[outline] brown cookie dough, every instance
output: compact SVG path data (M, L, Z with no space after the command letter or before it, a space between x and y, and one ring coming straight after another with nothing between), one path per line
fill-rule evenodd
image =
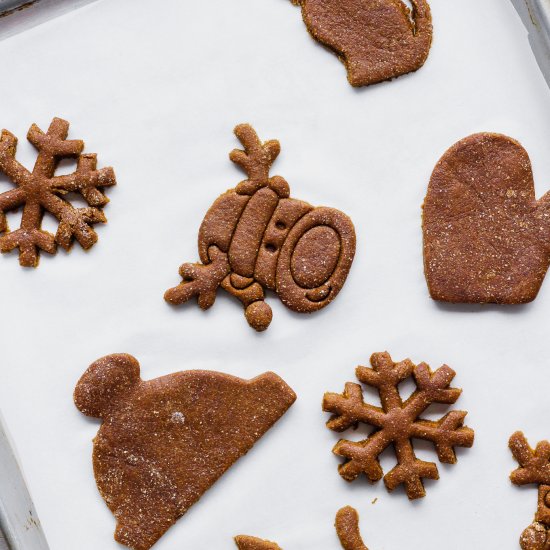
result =
M531 164L527 152L517 141L500 134L482 133L467 137L454 145L445 153L433 171L423 209L424 255L425 274L431 296L436 300L458 303L483 303L516 304L530 302L536 298L550 263L550 192L540 200L536 200Z
M258 331L267 329L272 319L272 309L264 301L265 289L274 290L285 305L294 311L308 313L316 311L328 305L337 295L344 284L354 258L356 241L354 227L347 215L332 208L311 206L307 203L291 198L289 184L280 176L269 176L270 167L280 152L279 142L274 140L262 143L250 124L236 126L235 133L244 146L244 150L234 150L230 155L231 160L242 167L248 175L247 179L219 197L207 212L199 232L199 254L202 263L181 265L180 273L184 281L165 293L165 300L173 304L180 304L196 296L200 307L205 310L212 306L219 286L240 300L245 308L245 316L251 327Z
M343 394L326 393L323 400L323 411L333 413L326 426L331 430L342 432L361 423L372 426L376 429L367 439L357 442L341 439L333 449L333 453L346 459L339 467L339 473L347 481L352 482L363 472L372 484L383 478L389 492L403 484L410 500L426 496L423 479L439 479L438 469L435 463L419 460L414 453L413 439L421 439L433 442L440 462L451 464L456 462L455 446L472 447L474 439L474 431L463 425L467 412L453 410L437 421L424 420L419 416L433 403L453 404L459 399L462 390L450 386L456 372L446 365L433 372L426 363L415 365L408 359L394 363L388 352L373 354L370 361L373 368L359 366L356 370L358 380L378 390L382 407L364 403L362 387L358 384L347 383ZM392 470L384 475L378 456L391 445L395 450L397 464ZM399 384L412 376L418 389L404 402L399 394Z
M344 550L368 550L361 538L359 527L359 517L357 511L353 508L348 506L339 510L336 516L335 522L335 526L339 539ZM275 543L252 537L240 535L235 538L239 550L281 550L281 548Z
M430 8L426 0L411 0L413 7L412 11L400 0L292 0L293 4L301 5L303 18L309 32L313 38L333 51L346 66L349 81L352 86L364 86L388 80L419 69L425 63L430 50L432 39L432 22Z
M346 506L338 511L335 522L336 531L344 550L368 550L361 537L359 526L359 516L356 510L350 506Z
M237 546L239 550L281 550L281 548L275 543L257 538L244 535L241 535L234 538Z
M529 527L525 529L520 538L520 545L523 550L550 550L550 442L543 440L533 450L522 432L515 432L509 440L509 447L520 467L512 472L510 479L516 485L521 486L531 484L538 484L538 507L534 522Z
M55 117L46 133L33 123L26 137L39 152L32 173L16 160L17 137L3 129L0 139L0 172L4 173L14 185L14 189L0 193L0 251L4 253L18 248L20 265L27 267L37 267L41 250L54 255L58 245L69 251L75 238L84 249L92 247L99 238L91 225L106 222L102 209L109 201L102 191L106 187L115 185L116 181L112 167L96 170L97 158L96 154L83 154L84 142L80 140L67 140L69 122ZM70 174L53 176L60 161L65 158L77 158L77 170ZM20 228L9 232L5 213L24 207ZM42 220L45 212L52 214L60 222L55 236L42 229ZM83 208L74 208L66 197L67 193L79 193L90 206Z
M201 496L233 463L246 453L287 410L297 397L281 378L272 373L266 373L249 381L211 371L184 371L148 381L141 381L139 363L131 355L117 354L105 357L92 364L77 384L74 395L75 405L86 415L101 418L103 422L94 441L93 460L94 473L99 491L117 520L115 540L135 550L148 550Z

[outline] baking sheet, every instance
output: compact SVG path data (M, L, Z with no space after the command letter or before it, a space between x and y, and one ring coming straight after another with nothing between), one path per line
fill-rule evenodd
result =
M20 0L8 0L4 1L0 0L0 40L28 30L49 20L76 9L95 0L31 0L27 2Z
M206 368L248 377L273 369L297 391L298 401L288 414L195 505L157 544L158 550L233 548L232 537L240 532L276 540L286 550L339 548L332 524L338 507L349 504L359 509L364 540L373 550L412 549L518 548L518 536L531 521L536 508L537 488L515 489L507 479L514 465L506 443L513 431L523 429L532 443L550 436L548 418L550 282L546 282L535 303L515 308L437 305L429 299L422 271L420 209L431 171L445 149L464 136L482 130L503 132L520 140L532 156L538 196L547 191L550 180L550 94L529 47L526 32L512 5L501 0L431 0L436 35L428 64L418 73L360 91L349 87L341 64L307 35L298 9L286 0L185 1L102 0L0 42L3 76L0 107L0 124L20 137L19 158L30 166L35 155L24 137L32 121L45 129L53 115L71 120L71 137L86 139L86 151L98 153L100 166L114 165L120 185L109 192L108 225L99 228L99 242L88 254L77 248L53 258L44 255L39 270L21 270L14 255L0 257L0 304L2 309L0 406L16 442L42 524L53 550L105 550L118 548L112 538L115 522L96 490L91 468L91 442L99 423L81 416L72 403L72 389L85 368L96 358L112 352L128 352L139 358L146 379L183 369ZM174 310L161 299L165 289L178 283L177 266L197 258L196 237L201 218L215 198L243 178L226 156L237 144L231 128L244 120L254 124L262 139L279 138L283 150L272 172L288 179L294 197L343 210L356 222L358 254L346 285L334 304L309 318L291 313L272 295L274 321L266 334L256 334L247 326L239 303L221 293L214 307L205 314L193 305ZM456 384L465 390L457 406L470 412L467 423L477 431L474 449L460 451L457 466L439 465L441 480L427 483L427 498L410 504L400 489L389 495L381 484L370 486L364 479L349 485L336 474L338 459L329 452L339 436L326 429L320 406L323 391L339 391L373 352L383 350L437 367L446 362L458 372ZM419 445L419 457L436 460L429 446ZM384 454L383 466L392 467L392 454Z

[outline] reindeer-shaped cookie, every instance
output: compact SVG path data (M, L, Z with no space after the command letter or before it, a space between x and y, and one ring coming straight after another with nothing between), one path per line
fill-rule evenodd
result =
M147 550L171 527L234 462L247 452L291 406L296 396L281 378L272 373L266 373L249 381L221 373L205 371L184 371L148 381L141 381L139 363L131 355L117 354L105 357L92 364L77 384L73 398L79 410L89 416L101 418L103 422L94 441L93 466L98 489L117 520L115 540L135 550Z
M231 160L242 167L248 175L247 179L219 197L209 209L199 230L199 253L202 264L184 263L180 269L182 283L166 292L165 299L172 304L180 304L197 295L200 308L207 309L212 306L219 286L240 300L245 308L245 316L251 326L258 331L266 330L272 319L271 307L264 302L265 289L274 290L286 306L297 312L312 312L323 308L334 299L344 284L354 257L356 240L354 227L348 216L334 208L317 207L290 197L289 184L280 176L269 177L270 168L280 151L279 141L273 140L262 143L251 126L244 124L236 127L235 133L244 146L244 150L233 150L230 155Z
M540 441L535 448L531 448L523 432L515 432L509 440L509 446L519 466L510 476L512 483L519 486L534 484L538 485L538 507L533 523L525 529L520 538L520 543L522 550L550 550L550 441Z

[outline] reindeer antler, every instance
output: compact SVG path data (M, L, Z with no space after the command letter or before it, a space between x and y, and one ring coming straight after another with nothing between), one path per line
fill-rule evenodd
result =
M536 484L550 485L550 442L546 441L539 442L534 450L530 446L525 436L522 432L516 432L510 437L509 446L515 459L519 462L520 467L512 472L510 478L513 483L517 485Z
M524 530L520 538L520 543L522 550L545 550L550 548L550 442L546 441L539 442L534 450L530 446L526 438L522 432L516 432L510 437L509 447L520 466L510 476L511 481L517 485L538 484L538 508L533 523Z
M249 177L237 185L236 192L242 195L251 195L263 187L270 187L282 198L288 197L290 193L288 183L280 176L269 177L270 168L280 152L280 143L276 140L270 140L262 143L252 126L248 124L240 124L234 129L234 133L244 146L244 150L234 149L230 154L230 159L235 163L241 166Z

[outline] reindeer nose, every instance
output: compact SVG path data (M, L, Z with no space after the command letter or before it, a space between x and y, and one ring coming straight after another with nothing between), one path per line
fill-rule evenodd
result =
M272 316L273 316L271 307L265 301L255 301L246 308L245 313L246 318L250 326L259 332L265 331L269 326L272 320Z

